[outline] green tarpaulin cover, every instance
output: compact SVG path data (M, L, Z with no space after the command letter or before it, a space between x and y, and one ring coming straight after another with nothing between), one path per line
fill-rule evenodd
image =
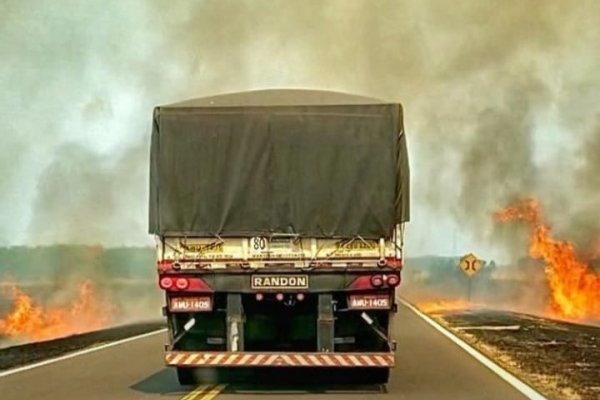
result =
M333 92L298 90L266 90L215 96L159 107L154 110L151 151L149 233L165 236L215 236L228 237L269 235L275 233L295 234L311 237L356 237L371 238L390 237L395 225L409 220L409 170L401 104Z

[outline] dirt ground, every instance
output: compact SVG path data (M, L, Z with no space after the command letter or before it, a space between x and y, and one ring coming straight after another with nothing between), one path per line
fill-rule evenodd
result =
M550 398L565 400L595 400L600 399L600 327L575 324L547 319L518 313L487 310L436 312L431 315L482 352Z

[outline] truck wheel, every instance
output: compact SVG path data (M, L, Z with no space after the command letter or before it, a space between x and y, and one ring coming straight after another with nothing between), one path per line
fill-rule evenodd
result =
M178 366L177 371L177 377L180 385L186 386L190 385L194 385L196 382L193 368L179 368Z

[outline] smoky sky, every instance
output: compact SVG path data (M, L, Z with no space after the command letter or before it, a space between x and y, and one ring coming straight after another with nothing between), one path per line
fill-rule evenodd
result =
M277 87L329 89L400 101L404 104L412 172L412 221L407 231L408 254L444 254L469 250L491 253L502 251L496 243L490 213L521 196L537 196L548 208L549 217L563 234L584 245L600 228L594 218L600 206L598 184L598 123L600 3L593 1L458 1L176 1L36 2L12 0L0 4L0 55L6 62L0 63L0 113L3 123L0 153L0 244L88 243L110 245L150 243L146 232L148 143L152 106L224 92Z

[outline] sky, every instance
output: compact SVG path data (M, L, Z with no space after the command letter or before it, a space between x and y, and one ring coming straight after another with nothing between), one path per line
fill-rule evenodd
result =
M600 92L600 3L596 1L437 1L335 0L169 1L113 0L101 2L4 0L0 5L0 113L0 245L39 245L57 243L101 244L107 246L153 244L147 232L148 157L152 110L156 105L215 94L262 88L310 88L334 90L399 101L404 105L412 175L412 217L406 231L407 255L453 255L473 251L485 259L517 257L526 250L519 232L495 227L490 214L521 197L539 197L556 232L584 247L596 244L600 227L597 216L600 205L600 117L598 97Z

